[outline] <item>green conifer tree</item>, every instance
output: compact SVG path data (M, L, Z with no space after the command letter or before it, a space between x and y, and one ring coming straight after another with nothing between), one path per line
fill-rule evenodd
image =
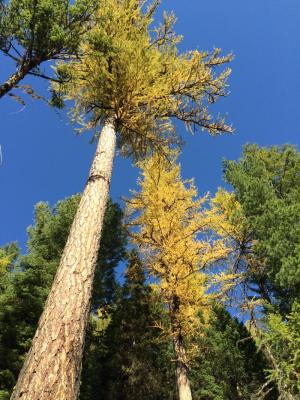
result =
M252 400L254 393L258 392L260 388L264 383L267 376L265 370L268 366L267 362L263 354L258 348L244 325L235 318L232 318L228 312L221 306L216 304L210 317L210 320L204 334L200 339L198 344L199 352L193 366L191 377L192 384L195 389L194 396L196 400ZM267 400L277 400L276 393L273 392L264 398Z
M159 399L162 394L163 381L163 377L158 368L157 354L159 350L158 339L159 332L154 327L155 320L153 298L150 287L145 282L145 276L144 267L137 253L133 250L129 255L127 268L125 272L125 281L121 291L121 298L115 318L117 326L118 346L116 349L115 362L120 368L119 392L116 398L125 400L146 398L149 399Z
M248 280L249 287L266 301L278 305L284 315L290 311L294 300L299 299L300 289L300 271L299 267L300 247L300 154L295 147L288 145L280 147L260 148L256 145L246 145L239 161L225 161L224 165L225 171L225 180L233 186L235 196L241 206L249 234L249 238L253 243L249 259Z
M243 231L243 241L236 235L238 245L242 251L239 266L243 269L247 296L244 305L249 311L250 319L248 326L250 331L264 352L269 364L269 378L258 393L258 398L262 398L271 390L270 383L276 384L280 399L298 399L300 391L299 383L299 351L294 349L299 345L298 315L299 311L300 283L299 259L300 255L300 152L292 145L265 147L260 148L256 145L246 145L240 161L225 161L225 180L233 186L235 199L239 202L240 208L237 214L228 213L233 223L238 220L243 222L236 225L237 231Z
M91 22L91 18L98 2L91 0L77 0L73 2L66 0L12 0L6 1L0 0L0 55L13 63L14 71L6 81L0 83L0 99L7 94L22 103L22 99L11 90L18 88L34 97L38 97L29 85L19 84L27 76L33 76L48 80L55 80L50 68L46 73L40 66L50 60L67 60L79 56L79 46L82 34L87 31L87 27Z

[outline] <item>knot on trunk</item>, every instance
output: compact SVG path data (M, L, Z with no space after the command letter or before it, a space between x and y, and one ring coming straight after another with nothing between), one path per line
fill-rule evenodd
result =
M90 175L87 181L87 183L93 182L101 179L105 181L109 184L110 182L109 178L104 175L100 174L92 174L94 175Z

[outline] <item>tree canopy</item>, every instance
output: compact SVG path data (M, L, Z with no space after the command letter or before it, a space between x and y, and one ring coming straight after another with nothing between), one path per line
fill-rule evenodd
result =
M299 256L300 242L300 156L295 147L288 145L280 147L260 148L256 145L246 145L241 159L237 161L226 161L224 165L226 181L233 186L235 195L240 204L247 226L249 240L253 241L252 255L249 260L252 265L249 270L249 282L253 280L252 290L256 291L255 284L259 287L260 294L279 305L285 312L291 309L291 305L295 299L299 298L300 288Z
M153 16L157 9L160 1L130 0L103 0L97 12L98 22L84 37L81 47L83 54L81 58L70 63L59 62L57 66L57 77L69 77L64 84L54 84L57 95L75 101L73 116L85 128L95 128L107 118L115 119L119 137L119 146L126 153L138 155L152 148L157 149L170 142L177 141L173 125L174 118L184 122L190 130L197 127L205 128L212 134L223 132L231 132L231 127L221 118L213 118L208 109L208 105L215 102L218 98L226 94L226 81L231 70L225 66L231 59L231 55L221 56L219 48L209 52L192 51L180 53L177 47L182 38L175 34L173 27L175 20L174 14L164 14L163 20L158 27L153 27Z

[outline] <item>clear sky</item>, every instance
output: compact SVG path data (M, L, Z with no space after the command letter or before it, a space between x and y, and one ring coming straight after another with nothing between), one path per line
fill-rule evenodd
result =
M253 142L263 145L290 143L297 144L299 139L300 125L299 97L300 93L300 0L162 0L163 8L174 11L178 18L177 32L184 35L182 49L211 49L219 46L225 53L232 51L235 56L231 66L233 71L229 81L231 94L214 105L215 112L228 113L228 119L235 127L235 135L212 138L201 132L193 136L186 134L182 125L178 127L186 142L181 161L184 178L194 177L201 193L208 191L214 192L222 183L222 158L237 159L244 143ZM94 145L89 144L90 134L76 136L64 112L58 114L41 101L33 101L27 97L25 109L10 98L0 100L0 142L4 160L0 168L1 195L0 200L0 245L17 240L24 250L26 241L26 227L32 223L34 204L42 200L51 204L83 189L94 150ZM116 157L110 195L117 201L135 186L137 174L130 161ZM10 70L6 58L0 57L0 82L6 79ZM46 94L47 84L34 82L41 94Z

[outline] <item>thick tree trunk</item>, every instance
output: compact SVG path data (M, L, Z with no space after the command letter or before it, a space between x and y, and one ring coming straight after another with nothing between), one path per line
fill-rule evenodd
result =
M186 354L182 338L179 336L174 338L174 350L176 358L176 375L177 385L179 400L192 400L192 395L191 391L190 382L188 378L188 370L187 366L185 362Z
M99 245L103 220L108 196L116 141L116 134L113 121L108 121L102 131L88 180L72 226L52 288L49 295L34 338L32 344L11 399L34 400L75 400L79 392L81 365L85 333L88 318L93 280Z

